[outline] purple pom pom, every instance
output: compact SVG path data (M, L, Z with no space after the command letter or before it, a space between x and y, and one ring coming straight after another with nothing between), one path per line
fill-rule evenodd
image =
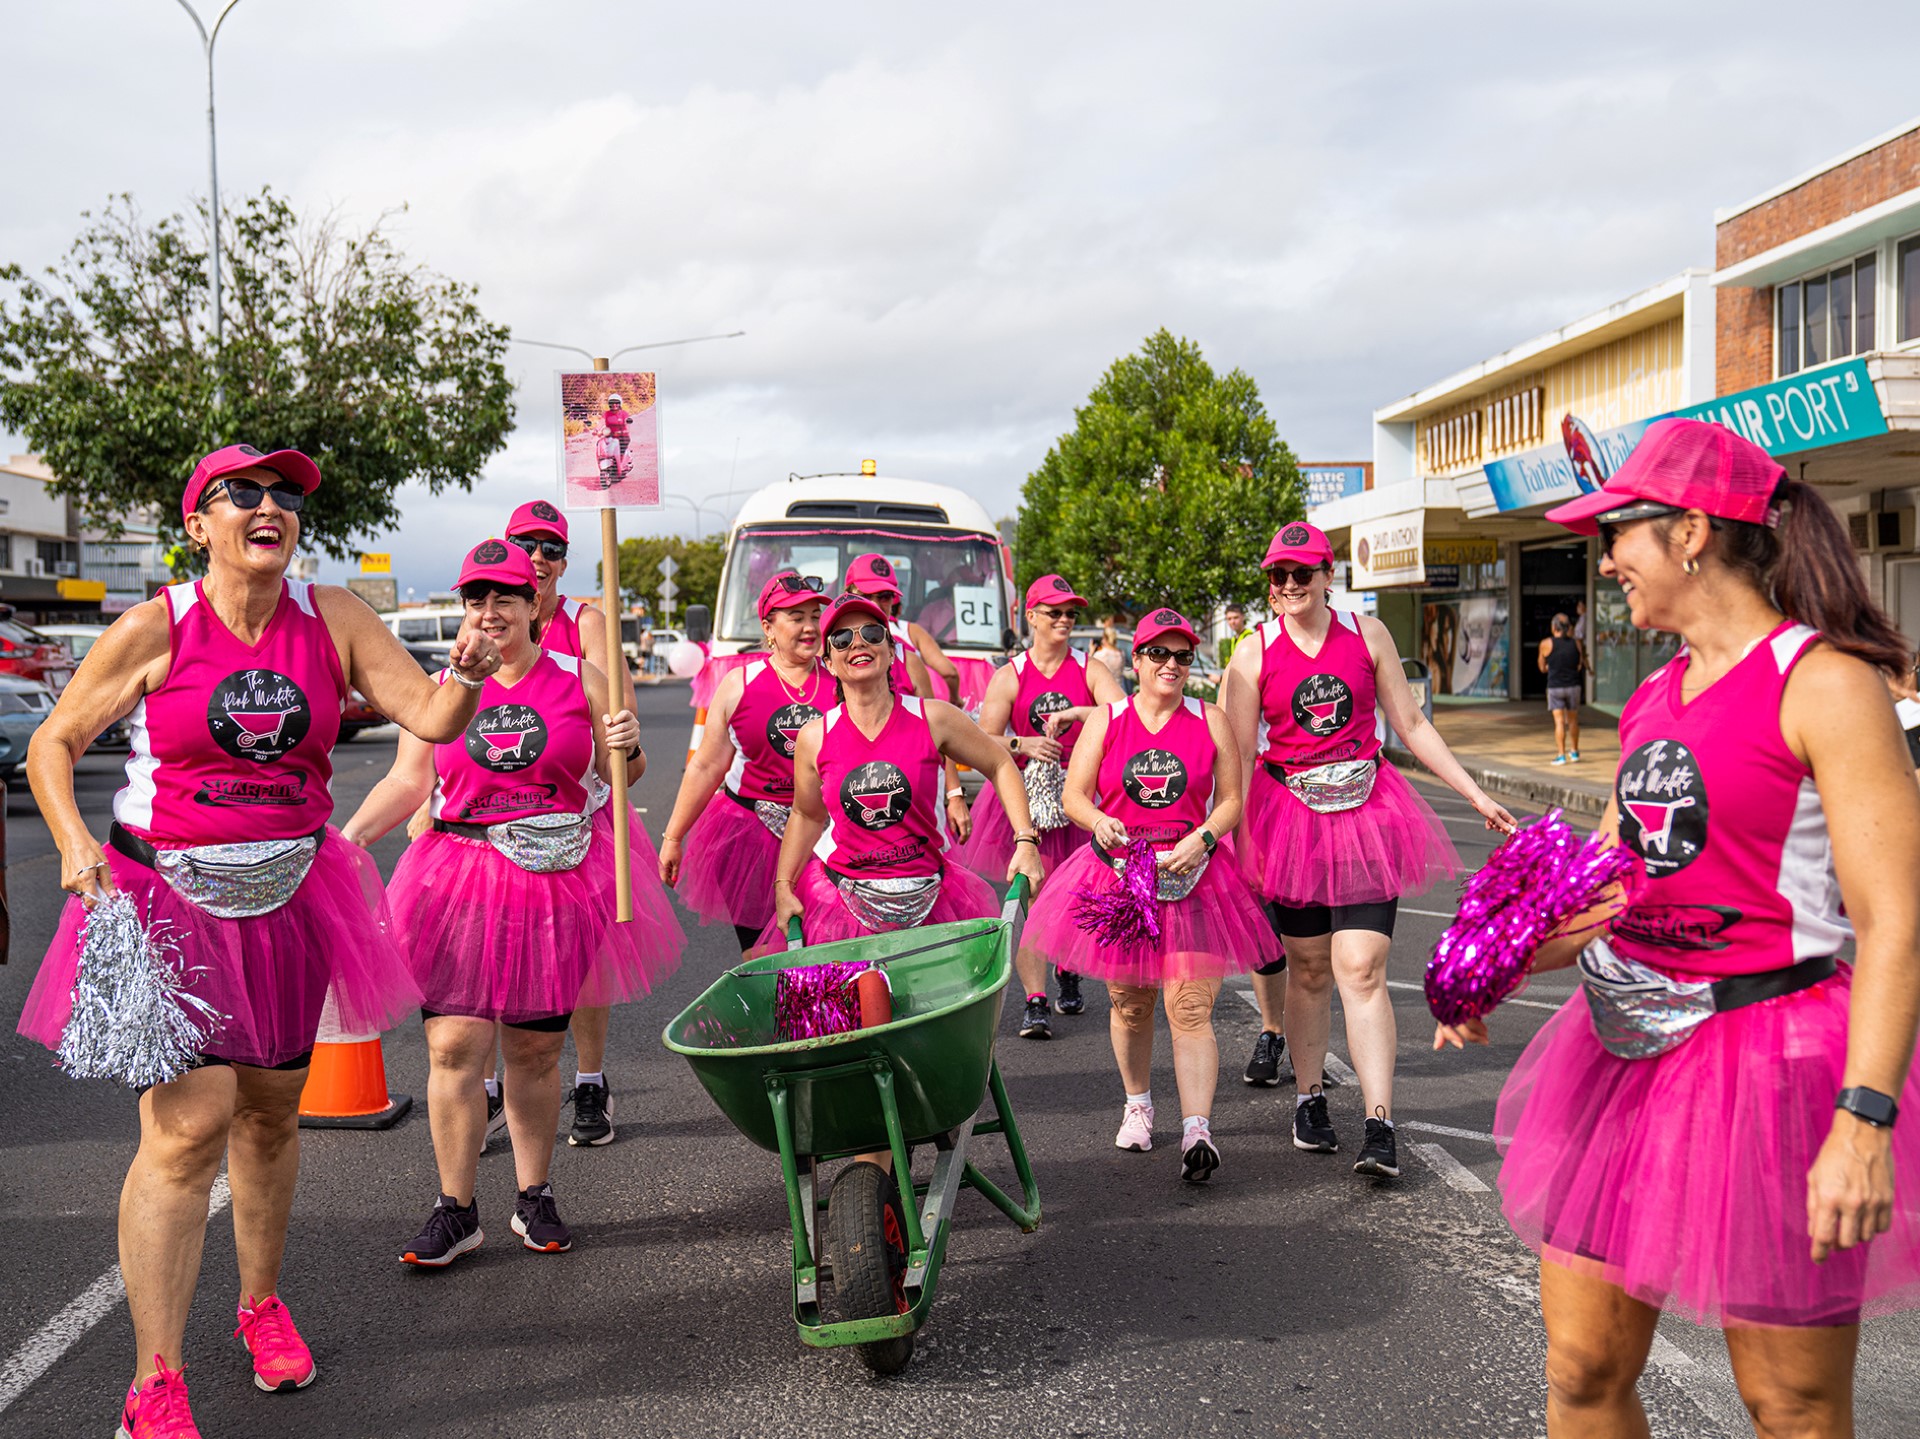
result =
M1132 951L1149 950L1159 943L1161 931L1156 853L1150 841L1134 841L1127 849L1125 865L1114 888L1083 886L1074 893L1072 915L1078 927L1093 936L1103 946Z
M1512 835L1466 884L1456 917L1441 938L1425 972L1425 990L1431 1010L1442 1023L1452 1025L1487 1015L1523 984L1539 946L1576 916L1596 904L1607 888L1626 879L1637 866L1634 854L1621 846L1604 847L1599 835L1582 840L1556 809Z
M857 976L872 966L866 961L834 961L779 970L776 982L775 1015L777 1034L786 1041L841 1034L861 1027L861 1014L856 985Z

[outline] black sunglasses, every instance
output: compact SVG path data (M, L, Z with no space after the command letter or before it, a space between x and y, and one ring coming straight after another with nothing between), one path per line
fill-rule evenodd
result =
M1056 620L1065 619L1071 622L1078 622L1082 613L1081 609L1070 607L1058 607L1041 605L1035 607L1035 612L1044 618Z
M1610 511L1595 522L1603 556L1609 558L1623 528L1628 525L1646 520L1685 513L1685 508L1654 501L1645 501ZM1719 530L1725 526L1720 517L1708 516L1710 529Z
M1283 567L1275 567L1266 572L1271 584L1277 587L1289 579L1298 587L1307 587L1315 576L1321 572L1321 567L1297 566L1291 568Z
M508 541L530 556L538 553L550 561L564 560L568 553L568 546L566 542L556 539L540 539L529 535L509 536Z
M790 574L783 574L775 577L779 589L785 593L794 594L803 592L822 593L824 589L824 581L814 576L802 576Z
M266 493L271 492L278 507L284 512L297 514L302 510L307 493L292 481L285 481L266 486L255 480L243 478L226 479L204 495L198 508L204 512L218 495L224 492L238 510L254 510L260 506Z
M1164 663L1170 660L1177 665L1184 667L1191 666L1195 657L1195 652L1190 648L1176 650L1160 645L1150 645L1136 652L1154 664Z
M873 622L859 626L857 632L861 641L871 646L878 646L889 637L885 626ZM827 636L828 643L835 651L844 651L852 645L856 632L852 626L832 630Z

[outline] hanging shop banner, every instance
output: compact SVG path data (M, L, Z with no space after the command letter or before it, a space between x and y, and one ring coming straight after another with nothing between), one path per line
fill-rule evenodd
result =
M1887 433L1889 428L1864 360L1855 359L1677 410L1673 415L1723 424L1777 457Z
M1363 493L1371 464L1302 464L1299 468L1306 490L1306 503L1309 510Z
M1503 459L1486 461L1484 470L1497 510L1501 513L1574 499L1599 487L1599 477L1612 473L1631 451L1651 421L1642 420L1596 434L1571 415L1563 423L1563 438L1555 443Z
M662 509L659 417L656 373L591 371L559 373L562 504L568 510Z
M1351 590L1366 590L1386 587L1419 585L1425 582L1424 541L1424 510L1414 510L1354 524L1351 528Z

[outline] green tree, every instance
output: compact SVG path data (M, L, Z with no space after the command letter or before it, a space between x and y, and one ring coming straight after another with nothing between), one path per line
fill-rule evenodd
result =
M1252 380L1238 369L1217 375L1196 345L1162 329L1147 339L1139 352L1114 362L1076 414L1076 428L1060 438L1024 484L1014 550L1021 587L1042 573L1057 572L1069 579L1101 612L1138 613L1152 605L1169 604L1201 622L1218 604L1258 589L1258 563L1277 527L1304 514L1302 483L1293 454L1279 438Z
M179 536L179 496L196 459L225 442L298 448L316 459L326 480L303 514L303 541L338 558L355 553L360 539L395 528L402 484L469 489L513 427L512 386L501 363L509 332L483 317L471 288L408 263L375 224L350 234L331 216L304 221L270 189L225 212L223 227L223 335L213 344L203 225L177 214L150 225L125 195L88 222L63 262L32 278L17 265L0 265L0 373L0 423L22 434L58 477L48 488L72 496L87 521L113 529L135 508L152 507L168 537Z
M620 540L619 577L624 600L630 604L634 598L644 598L655 619L662 613L657 593L662 579L658 566L661 559L671 554L679 566L673 578L679 590L674 603L674 624L679 626L689 604L716 605L724 548L723 537L695 541L678 536L648 536Z

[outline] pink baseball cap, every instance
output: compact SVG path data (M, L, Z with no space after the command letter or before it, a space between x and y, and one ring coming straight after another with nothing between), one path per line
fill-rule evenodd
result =
M899 596L901 592L894 567L885 556L875 553L858 556L849 564L845 579L845 589L869 595L888 594Z
M456 584L456 589L471 583L484 581L514 587L523 587L538 591L538 581L531 559L524 551L498 538L489 538L473 548L466 557Z
M1679 510L1698 509L1715 517L1775 527L1779 517L1772 500L1787 472L1762 449L1720 424L1676 417L1654 422L1622 465L1599 489L1548 511L1544 517L1582 535L1595 535L1600 524L1617 512L1651 503ZM1644 517L1622 514L1621 519Z
M304 493L310 494L321 485L321 472L310 458L298 450L286 449L264 453L249 444L235 444L213 451L198 462L187 484L182 501L183 520L196 511L207 489L223 477L248 468L265 468L298 485Z
M526 533L551 533L563 542L569 541L567 520L557 507L549 501L543 499L524 503L514 510L505 531L508 537Z
M833 599L822 616L820 627L822 635L842 626L844 621L862 615L868 615L886 625L892 617L883 610L876 597L849 589Z
M764 620L776 609L826 602L819 580L801 576L791 569L778 572L770 577L762 589L757 604L757 616Z
M1032 609L1042 604L1067 604L1084 609L1088 602L1081 596L1058 574L1043 574L1031 583L1026 592L1024 603L1024 609Z
M1267 570L1279 565L1307 564L1312 566L1331 565L1333 558L1332 547L1325 533L1318 528L1303 521L1295 521L1282 526L1275 535L1261 563L1261 570Z
M1188 620L1177 611L1167 607L1152 610L1136 623L1132 644L1135 652L1168 635L1175 634L1182 636L1192 645L1198 645L1198 634Z

